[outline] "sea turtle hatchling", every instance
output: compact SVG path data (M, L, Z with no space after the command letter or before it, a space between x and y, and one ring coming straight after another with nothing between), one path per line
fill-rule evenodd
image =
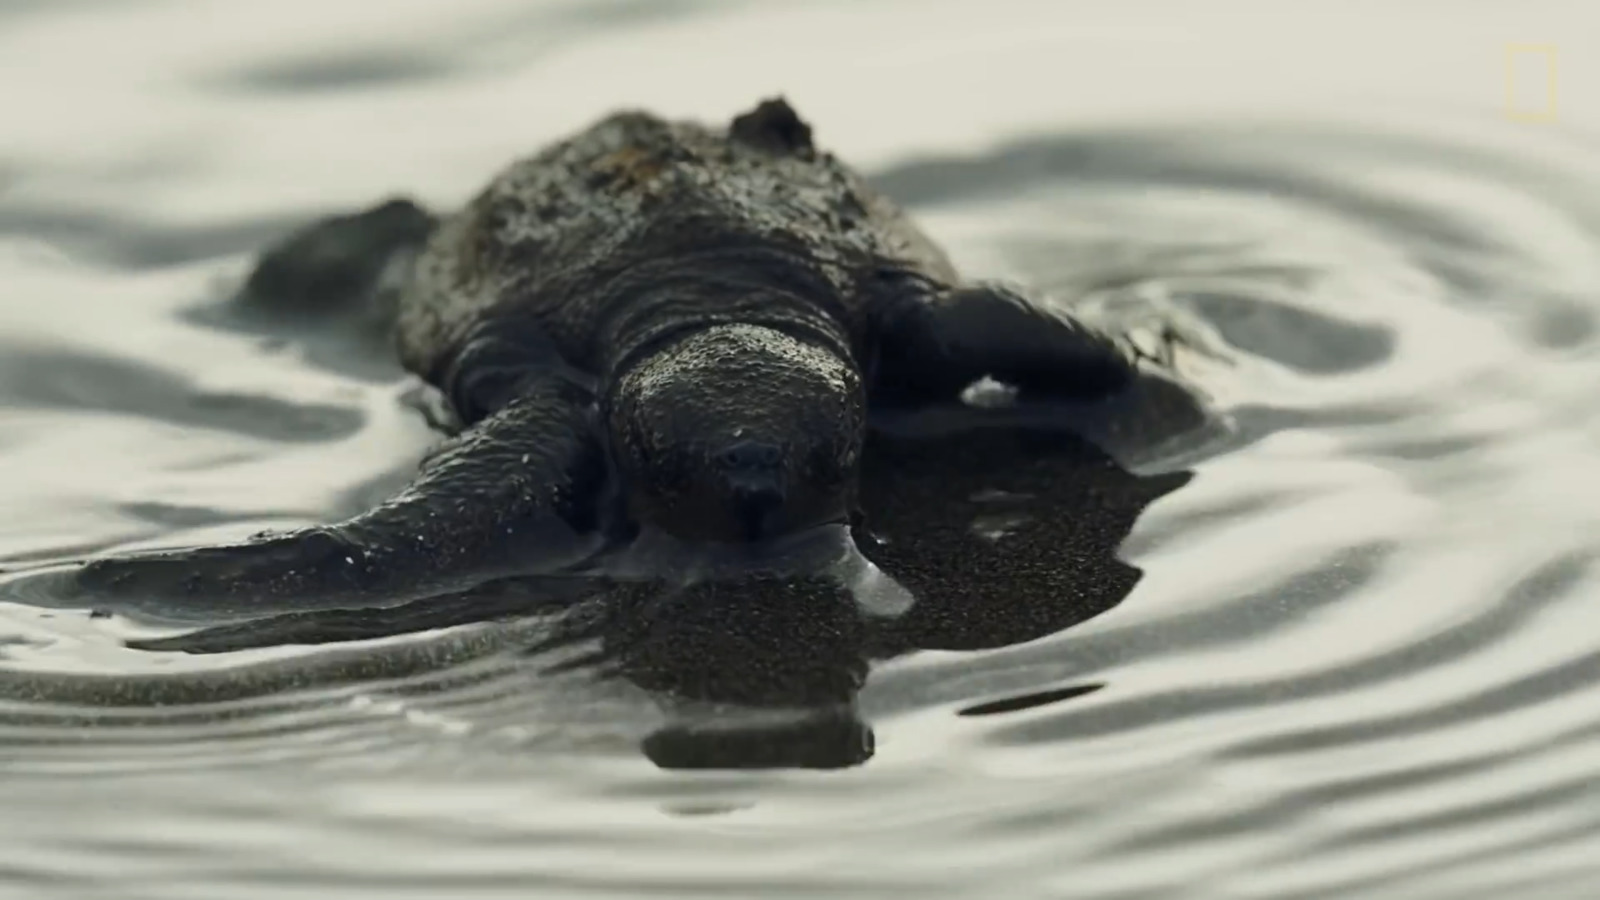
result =
M202 594L219 598L413 596L510 570L571 565L616 542L651 533L696 546L752 546L853 520L859 460L870 413L950 402L985 375L1032 399L1085 400L1111 396L1138 378L1141 368L1128 344L997 284L962 281L942 252L896 207L835 157L814 147L810 128L783 99L773 98L718 129L635 111L616 113L506 169L460 211L439 219L406 199L314 223L265 255L245 287L244 299L307 311L320 304L376 309L406 367L446 397L458 433L427 457L413 483L388 501L348 520L228 545L95 560L78 570L77 582L92 593Z

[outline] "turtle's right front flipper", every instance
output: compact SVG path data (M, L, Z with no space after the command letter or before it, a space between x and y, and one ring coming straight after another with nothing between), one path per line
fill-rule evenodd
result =
M389 605L511 571L551 571L581 560L597 545L601 494L609 470L592 422L592 397L585 388L559 376L531 371L511 401L430 455L407 489L375 509L344 522L257 538L241 544L96 560L77 572L77 585L104 608L243 617L302 609Z

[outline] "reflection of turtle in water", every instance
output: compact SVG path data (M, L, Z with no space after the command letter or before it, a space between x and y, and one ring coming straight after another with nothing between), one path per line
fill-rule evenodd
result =
M223 602L422 596L514 570L559 568L645 531L703 545L779 537L853 517L867 414L952 400L986 374L1030 397L1084 401L1108 397L1138 381L1138 369L1116 341L994 284L962 283L944 256L898 210L831 155L813 147L809 128L784 101L774 99L735 119L725 131L623 112L508 168L458 214L438 220L405 200L315 224L266 256L245 288L245 302L302 316L358 306L393 329L402 363L447 397L457 435L431 455L406 491L354 519L224 546L95 561L79 571L78 585L102 596L202 595Z
M1121 544L1148 504L1189 481L1186 471L1136 476L1071 432L1016 422L1006 410L973 410L956 429L912 435L874 429L866 438L859 502L870 527L858 535L864 553L915 597L910 609L894 616L862 615L850 590L827 572L754 572L689 583L660 578L620 579L594 574L505 577L386 609L304 611L218 625L168 637L131 642L140 649L208 654L287 644L321 644L381 637L484 621L550 614L551 624L527 650L540 665L621 677L650 693L668 714L666 724L645 738L643 752L663 767L850 766L871 756L873 735L854 703L871 663L921 649L978 650L1036 641L1117 606L1140 579L1140 571L1117 558ZM962 710L973 716L1080 696L1095 686L1079 684L997 699Z

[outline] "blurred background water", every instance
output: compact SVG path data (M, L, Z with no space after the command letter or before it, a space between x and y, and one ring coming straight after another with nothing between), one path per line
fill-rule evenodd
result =
M738 2L659 0L247 3L218 0L9 0L0 14L0 571L0 714L0 896L24 898L469 897L1588 897L1600 882L1600 614L1597 610L1600 257L1600 10L1581 0L1372 3L1261 0ZM831 147L910 207L970 274L1018 278L1095 309L1168 304L1193 312L1238 358L1205 378L1243 438L1147 509L1120 554L1144 576L1117 609L1048 638L979 653L918 652L875 667L859 701L877 739L870 761L841 771L668 772L638 752L654 721L634 687L541 675L512 653L518 628L460 629L393 642L193 657L124 648L132 623L31 604L25 566L104 550L202 543L349 514L401 481L433 439L386 359L320 355L314 341L217 327L204 313L285 228L402 190L449 209L509 160L623 105L718 121L776 92L786 94Z

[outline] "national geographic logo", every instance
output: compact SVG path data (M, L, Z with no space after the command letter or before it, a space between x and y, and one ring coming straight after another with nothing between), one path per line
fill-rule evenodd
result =
M1554 44L1507 44L1505 60L1505 115L1513 121L1529 123L1549 123L1557 120L1557 51Z

